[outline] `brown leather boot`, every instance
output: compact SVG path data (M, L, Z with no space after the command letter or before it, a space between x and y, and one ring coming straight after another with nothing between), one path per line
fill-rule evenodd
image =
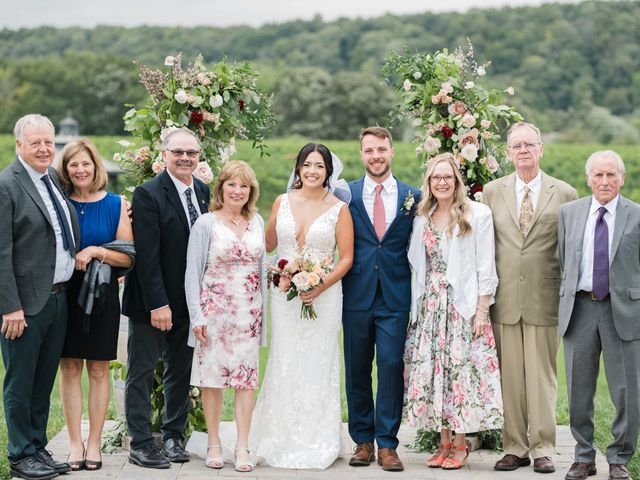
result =
M369 466L371 462L375 461L375 448L373 442L368 442L364 443L360 443L355 446L353 454L350 459L349 464L351 466Z
M386 471L403 471L404 467L402 462L399 458L397 454L396 449L382 448L378 448L378 465L382 466L382 469Z

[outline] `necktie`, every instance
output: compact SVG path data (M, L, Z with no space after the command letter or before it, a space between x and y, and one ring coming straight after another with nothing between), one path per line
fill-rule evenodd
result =
M608 211L601 205L595 227L594 240L593 272L592 279L592 291L596 299L603 300L609 295L609 237L608 226L604 218L604 214Z
M68 251L71 256L75 257L76 251L72 233L63 208L54 192L48 174L41 177L46 186L54 207L59 224L60 224L64 250Z
M192 189L188 187L185 191L185 193L187 201L187 207L189 215L190 225L191 227L194 224L198 217L198 213L193 203L191 198L192 194Z
M530 228L533 217L533 207L530 194L530 188L525 185L524 190L524 195L520 206L519 227L522 233L526 236Z
M383 202L381 198L382 185L377 185L375 188L375 195L373 209L373 223L374 229L377 235L379 240L381 240L385 233L386 229L386 223L384 206Z

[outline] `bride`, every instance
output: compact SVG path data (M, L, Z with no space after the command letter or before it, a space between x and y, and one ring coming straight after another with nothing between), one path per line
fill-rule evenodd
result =
M336 190L337 179L342 167L340 161L322 144L308 143L298 153L289 191L275 200L266 231L266 251L278 250L278 257L290 259L308 255L319 260L328 257L335 258L336 245L340 259L322 284L290 301L275 287L271 292L271 339L267 368L253 417L251 445L256 457L275 467L305 469L325 469L333 463L339 454L341 446L340 365L339 330L341 326L342 298L341 279L351 267L353 256L353 224L347 205L331 193L349 194L345 181L345 189ZM317 320L301 319L301 302L312 304L317 314Z

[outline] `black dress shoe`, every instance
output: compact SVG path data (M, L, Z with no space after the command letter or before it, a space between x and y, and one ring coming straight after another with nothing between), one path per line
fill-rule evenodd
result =
M10 472L13 477L22 478L28 480L46 480L54 478L59 475L55 470L42 462L37 454L10 463Z
M178 463L183 463L189 461L189 455L184 448L182 444L182 440L175 438L170 438L164 442L164 452L166 456L171 462Z
M41 449L35 454L41 462L55 470L59 474L63 474L71 471L71 467L68 463L56 461L48 450L44 449Z
M130 450L128 462L142 467L149 468L163 469L170 468L171 465L169 461L159 450L154 444L149 444L137 449L130 448Z

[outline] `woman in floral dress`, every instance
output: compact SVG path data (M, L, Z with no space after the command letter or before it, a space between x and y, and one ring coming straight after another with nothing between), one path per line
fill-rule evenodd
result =
M220 173L213 191L210 212L199 217L191 231L188 250L185 290L190 316L191 329L190 344L195 346L190 384L202 388L202 401L208 433L208 447L206 461L208 467L218 469L224 465L221 441L219 435L219 425L223 403L223 389L230 388L235 390L235 415L237 427L237 442L235 452L235 469L246 473L254 468L249 458L248 439L254 403L254 390L258 388L259 347L265 338L261 264L265 250L262 218L255 211L259 188L254 172L246 162L233 161L226 164Z
M405 389L403 420L412 427L441 431L441 446L426 463L431 468L458 469L463 465L468 455L464 433L502 428L503 414L499 368L493 333L488 314L498 282L495 266L492 214L487 206L469 200L453 154L445 153L432 158L428 164L422 190L423 194L414 223L408 258L412 267L412 317L409 325L405 350Z

